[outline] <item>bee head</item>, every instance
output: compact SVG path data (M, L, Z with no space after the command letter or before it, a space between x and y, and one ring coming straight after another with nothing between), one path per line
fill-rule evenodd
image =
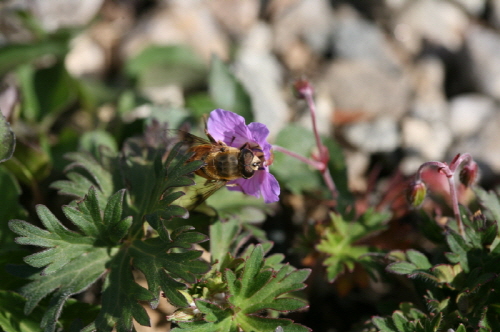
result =
M260 169L261 161L259 157L258 157L249 149L245 148L241 150L239 157L239 167L243 178L247 179L252 177L256 171Z

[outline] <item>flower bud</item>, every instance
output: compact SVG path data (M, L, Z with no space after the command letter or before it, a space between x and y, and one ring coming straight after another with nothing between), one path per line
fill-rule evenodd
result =
M426 196L427 191L426 186L422 181L418 180L417 180L410 185L407 192L407 199L410 204L415 207L419 207L423 202Z
M308 80L304 79L299 79L295 81L294 86L294 93L295 91L297 97L300 98L305 98L306 95L312 95L313 89L311 84Z
M476 180L478 176L478 166L476 162L472 161L471 161L463 167L459 174L459 179L461 183L467 187L473 185Z

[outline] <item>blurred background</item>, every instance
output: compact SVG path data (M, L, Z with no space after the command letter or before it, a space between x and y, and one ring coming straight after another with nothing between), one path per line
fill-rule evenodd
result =
M25 201L47 204L45 184L61 177L65 164L64 153L80 148L92 150L102 143L117 150L125 138L142 131L145 120L153 116L177 126L188 118L195 122L214 108L224 108L244 115L248 121L262 122L270 128L272 143L285 130L288 134L281 137L282 145L307 155L314 145L313 141L304 143L294 138L294 130L311 128L310 116L303 101L298 101L291 87L295 79L308 78L315 88L320 133L334 139L342 148L347 171L347 186L351 192L365 192L373 187L371 176L375 168L378 180L396 173L409 177L425 161L435 160L448 161L457 153L469 152L481 166L481 183L488 188L496 187L500 170L499 136L500 120L500 0L494 0L205 0L5 0L0 2L0 109L11 124L17 136L16 156L7 166L28 190L23 191ZM337 326L339 331L347 330L351 323L343 314L351 310L347 304L334 316L335 306L319 301L312 304L317 316L306 318L304 323L318 331L326 331L325 326ZM287 190L298 193L312 184L296 181ZM275 168L279 180L297 176ZM296 214L301 205L289 197Z
M129 122L149 115L153 107L184 108L204 113L215 107L233 106L231 92L208 86L214 57L227 64L250 98L253 120L265 123L275 135L290 121L310 127L310 121L304 107L296 102L290 88L292 80L302 77L310 79L315 87L321 133L335 136L343 145L348 164L350 187L357 190L366 190L366 172L375 157L381 159L384 166L410 174L424 161L448 159L458 152L471 152L482 165L483 177L491 181L500 169L500 154L495 151L500 123L498 104L500 96L500 36L500 1L492 0L377 0L369 1L285 0L263 1L252 0L168 1L128 0L119 1L103 0L21 0L1 2L0 7L0 72L5 99L17 92L23 106L21 118L44 123L53 130L59 115L66 112L64 126L74 126L77 131L95 129L96 120L103 129L117 118ZM13 120L8 106L1 109Z

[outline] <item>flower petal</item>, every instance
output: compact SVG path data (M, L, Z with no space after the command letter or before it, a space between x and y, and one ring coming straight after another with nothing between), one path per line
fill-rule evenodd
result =
M232 112L226 111L222 109L217 109L212 111L207 122L207 129L214 139L218 141L222 141L230 146L239 148L248 142L257 143L253 138L251 132L245 123L245 119L241 116Z
M242 179L242 178L228 182L228 185L233 184L235 186L227 186L228 189L232 191L240 191L248 195L252 195L258 198L262 195L265 203L271 203L275 202L279 200L280 188L279 183L272 174L267 171L258 171L252 178L248 179Z
M267 138L269 134L269 131L266 125L257 122L253 122L248 125L248 127L252 134L252 137L263 150L264 154L266 160L269 160L271 156L271 152L270 152L272 147L270 143L267 142Z
M265 204L266 203L270 203L277 202L279 199L280 191L280 187L278 182L274 176L271 173L267 172L261 172L266 174L264 181L261 182L260 186L260 190L264 199Z

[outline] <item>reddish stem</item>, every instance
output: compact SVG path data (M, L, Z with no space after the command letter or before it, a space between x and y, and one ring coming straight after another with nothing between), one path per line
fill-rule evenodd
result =
M457 155L448 167L446 163L434 161L425 163L420 166L417 172L417 180L421 180L421 174L424 169L428 167L433 167L437 168L439 172L443 174L447 177L450 193L450 197L452 202L452 206L455 218L457 221L457 225L459 233L463 238L464 234L464 229L459 207L458 196L455 179L455 172L460 164L464 162L469 162L472 158L468 153L463 155Z
M305 99L307 103L311 115L311 119L317 147L318 149L319 161L322 167L318 168L321 173L326 184L333 198L337 198L338 194L335 184L328 168L329 157L327 148L323 145L317 128L316 119L316 108L313 96L313 89L311 85L308 81L300 80L296 82L295 86L301 97Z

